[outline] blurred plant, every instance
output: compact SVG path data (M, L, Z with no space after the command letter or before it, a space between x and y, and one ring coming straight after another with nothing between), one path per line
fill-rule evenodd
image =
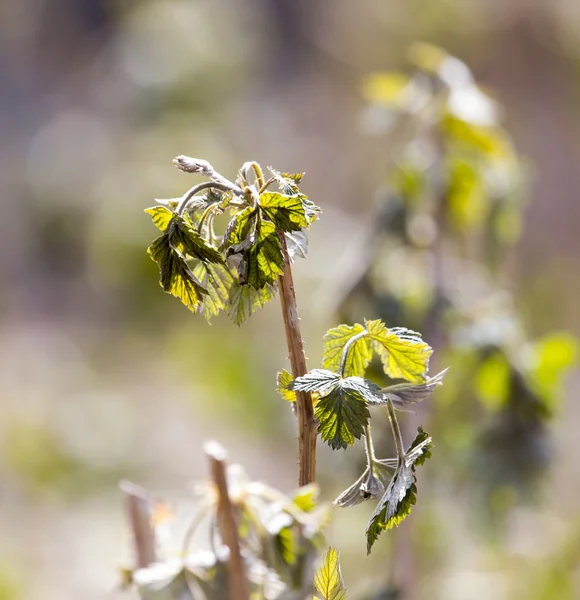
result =
M369 76L363 91L369 103L363 122L375 133L390 133L402 140L394 153L395 165L379 194L380 216L372 232L369 258L340 300L339 315L345 319L357 319L362 307L388 322L404 322L429 336L450 368L445 395L439 398L430 424L435 430L445 427L443 451L448 450L445 463L453 472L471 480L491 509L509 509L519 494L526 497L548 462L546 424L559 404L563 375L576 361L577 341L567 333L550 334L535 342L528 339L521 321L502 285L506 251L520 237L525 193L525 168L501 122L501 106L477 85L466 65L439 48L419 43L410 51L411 75L384 73Z
M202 598L303 598L311 595L314 584L324 600L346 598L336 552L330 548L317 575L313 576L313 567L327 513L325 507L315 508L315 454L317 433L335 450L348 448L364 435L367 464L364 474L334 501L338 506L350 506L371 498L379 500L366 529L368 553L381 532L401 523L416 502L415 468L430 456L431 437L421 429L410 446L406 448L395 410L404 410L426 398L442 381L445 371L431 378L427 373L432 350L416 332L400 327L388 329L380 320L335 327L325 334L322 368L307 372L290 264L296 256L307 256L306 232L321 210L299 191L302 174L284 174L270 168L271 177L266 180L260 166L254 162L244 163L234 183L215 171L207 161L180 156L173 162L182 171L204 175L209 181L193 186L183 197L162 201L146 210L162 233L147 250L159 266L161 288L180 299L191 311L203 314L207 320L224 310L238 325L271 299L279 289L292 374L284 370L278 374L278 391L291 402L298 416L299 462L299 493L291 499L261 484L249 484L237 469L226 472L222 448L208 447L213 483L197 489L202 503L186 536L181 558L176 562L158 560L155 533L146 496L125 484L130 521L135 539L138 570L130 574L142 597L148 600ZM378 459L372 442L370 406L386 406L397 454L395 458ZM202 515L210 515L212 553L197 556L189 553L189 540ZM363 377L374 355L378 357L387 378L405 381L382 388ZM228 214L222 235L217 235L217 217ZM268 191L272 184L278 185L279 192Z

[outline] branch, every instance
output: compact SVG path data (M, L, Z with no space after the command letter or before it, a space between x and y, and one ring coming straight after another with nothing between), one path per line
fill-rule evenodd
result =
M146 491L142 488L128 481L123 481L118 485L125 496L127 514L131 531L132 531L135 556L136 568L145 568L156 561L155 540L155 534L151 519L151 505Z
M234 509L228 492L225 461L226 457L225 450L216 442L211 442L205 445L205 451L209 459L211 475L216 487L218 495L217 517L221 538L229 550L228 568L229 578L229 600L249 600L249 587L241 552L237 525L234 513Z
M278 232L284 259L284 272L278 279L282 312L284 322L289 355L293 377L296 378L307 374L307 367L302 338L300 333L299 320L291 268L284 232ZM296 392L296 406L298 419L299 463L299 487L315 482L316 476L316 446L317 430L311 394L306 392Z

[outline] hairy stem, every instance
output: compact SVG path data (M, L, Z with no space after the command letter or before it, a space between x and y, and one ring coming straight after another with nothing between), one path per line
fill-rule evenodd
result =
M339 368L339 373L341 377L344 377L344 372L349 351L356 342L362 338L368 335L368 331L365 330L349 339L345 345L342 352L340 365Z
M135 568L145 568L156 561L155 538L154 530L151 519L151 505L147 493L140 487L128 481L121 481L120 487L125 496L126 502L126 509L130 527L132 532L135 556Z
M307 374L307 367L300 327L291 267L284 232L279 232L279 236L284 259L284 272L278 279L282 312L285 328L289 356L293 377L296 378ZM316 445L317 431L311 394L307 392L296 392L296 407L298 420L299 466L298 486L303 486L314 482L316 478Z
M369 468L373 469L373 464L376 460L373 443L372 440L370 423L365 426L365 448L367 457L367 461Z
M389 417L389 419L393 433L398 458L400 463L404 458L405 453L401 430L397 419L392 401L389 398L387 401L387 406Z
M231 191L239 195L243 195L243 190L231 182L227 182L229 183L209 181L211 182L204 182L190 188L181 200L176 210L177 214L182 215L190 200L198 193L206 189L217 189L224 192Z
M229 600L249 600L249 587L244 564L242 558L237 524L232 503L228 491L225 462L226 454L224 449L215 442L211 442L206 445L205 450L209 460L211 474L218 494L217 507L218 526L222 540L229 550L228 567Z

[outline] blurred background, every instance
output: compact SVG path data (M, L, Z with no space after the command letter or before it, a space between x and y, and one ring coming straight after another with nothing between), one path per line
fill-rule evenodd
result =
M145 252L156 232L144 210L158 198L179 197L193 182L170 163L178 153L205 158L230 179L246 159L306 175L302 188L324 211L311 233L309 259L296 264L297 295L310 367L318 366L322 334L341 319L385 318L388 325L413 325L366 312L369 305L350 293L359 265L371 263L378 217L396 200L386 190L406 131L384 131L369 115L368 75L379 70L409 72L408 50L416 40L438 45L467 64L480 85L503 106L502 125L512 138L523 168L521 237L491 270L493 286L506 290L527 350L542 339L543 365L557 363L547 399L524 424L526 440L535 450L510 462L522 445L502 449L492 468L486 458L506 439L500 435L509 415L496 411L498 392L480 383L478 390L449 384L449 392L462 395L461 411L440 391L431 408L405 418L409 428L431 423L436 447L419 480L419 504L402 527L381 537L371 558L365 556L364 529L371 507L336 510L328 540L341 550L345 580L353 598L402 598L571 600L580 597L580 469L576 462L579 372L572 368L561 381L559 369L574 367L575 337L580 335L580 202L580 4L574 0L468 0L420 1L173 0L110 2L103 0L10 0L0 3L0 174L3 192L0 256L0 600L131 597L118 589L118 569L133 560L117 481L127 477L173 502L186 502L189 482L206 476L202 445L210 437L222 442L251 475L289 492L296 486L295 425L291 412L275 392L275 373L288 365L278 306L274 301L238 329L222 316L209 326L159 289L157 268ZM319 469L323 498L329 501L359 475L356 458L320 447ZM440 367L455 361L453 345L437 330L423 331ZM495 341L483 353L488 380L496 381L497 355ZM394 276L374 266L374 282ZM534 477L517 479L533 463ZM490 426L500 438L484 437ZM485 480L487 492L472 493Z

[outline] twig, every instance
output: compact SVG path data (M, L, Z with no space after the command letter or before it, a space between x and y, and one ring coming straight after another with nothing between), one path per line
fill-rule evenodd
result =
M249 587L241 552L237 525L234 513L234 509L229 496L227 484L225 463L226 455L225 450L216 442L211 442L205 445L205 451L209 459L211 475L216 487L218 495L218 503L217 510L218 522L221 538L229 550L228 568L229 578L229 600L249 600Z
M133 538L136 566L136 568L145 568L156 561L155 538L154 529L151 520L151 505L146 491L142 488L128 481L123 481L119 483L120 490L124 493L126 502L126 509Z
M282 312L284 322L289 355L293 377L295 378L305 375L307 371L306 359L301 335L292 274L285 236L283 232L279 232L282 250L284 257L284 272L278 279ZM299 463L299 487L315 482L316 476L316 443L317 431L311 394L307 392L296 392L296 406L298 419Z

